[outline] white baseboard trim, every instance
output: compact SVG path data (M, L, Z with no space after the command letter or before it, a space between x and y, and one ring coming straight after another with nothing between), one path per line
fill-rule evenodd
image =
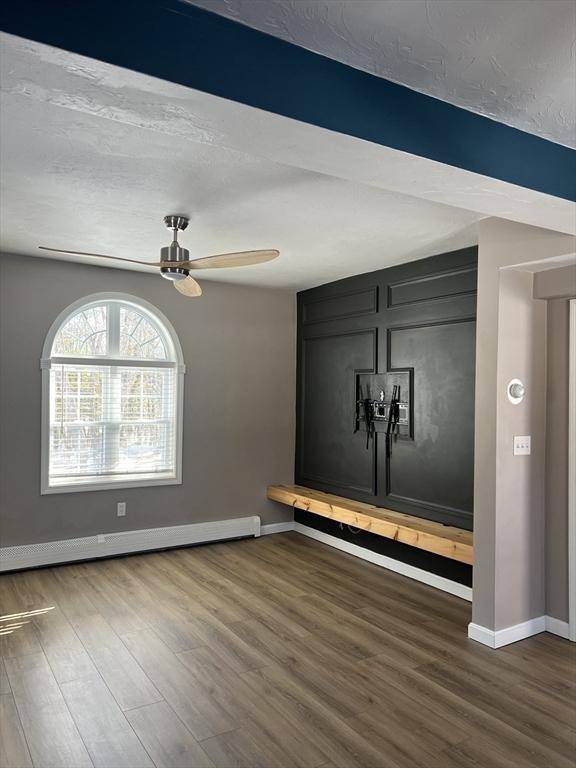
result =
M541 616L525 622L495 631L474 623L470 623L468 627L468 637L489 647L494 649L502 647L509 644L514 643L540 633L546 631L546 616Z
M494 631L473 623L468 625L468 637L491 648L499 648L509 644L514 643L545 631L569 640L569 623L549 616L542 616L531 620L499 630Z
M267 535L285 532L294 530L294 524L295 526L294 520L282 522L269 524L265 524L261 526L260 533L262 535Z
M241 518L158 528L107 533L79 538L0 548L0 571L8 571L96 558L140 552L207 542L260 535L260 518L255 516Z
M449 593L468 601L472 602L472 589L453 581L372 551L333 536L296 522L293 527L295 531L309 537L345 552L428 585Z
M547 632L554 634L565 639L570 639L570 631L569 623L547 615L545 618L546 627L545 628Z

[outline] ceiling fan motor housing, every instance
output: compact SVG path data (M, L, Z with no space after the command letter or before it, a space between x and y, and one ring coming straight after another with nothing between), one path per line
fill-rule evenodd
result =
M185 229L188 223L186 220L186 224L178 226L173 226L174 232L174 241L164 248L160 248L160 261L190 261L190 253L187 248L183 248L176 239L178 229ZM168 280L176 281L185 279L188 275L188 270L181 267L160 267L160 274ZM182 218L183 217L167 216L164 220L168 227L168 219Z

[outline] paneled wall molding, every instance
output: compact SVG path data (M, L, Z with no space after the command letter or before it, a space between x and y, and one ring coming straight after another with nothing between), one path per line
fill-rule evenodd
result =
M387 292L387 307L409 306L425 302L444 300L456 296L472 295L476 293L476 265L459 269L441 271L435 274L417 278L390 283ZM460 278L467 276L469 281L467 287L463 287L449 278ZM436 286L440 279L444 285L439 290ZM412 287L412 297L408 290Z
M299 384L300 396L297 400L297 420L301 423L305 423L307 410L305 383L307 375L306 363L309 344L313 342L364 337L369 339L367 347L369 365L351 368L346 379L349 391L347 400L339 403L346 408L349 401L354 405L355 391L355 376L357 372L375 372L377 367L378 343L378 328L368 328L329 332L307 336L300 340L299 369ZM364 458L365 462L369 462L365 472L368 482L345 482L341 476L333 476L329 473L314 471L307 462L306 440L305 435L299 433L296 444L297 472L301 478L301 483L325 488L344 489L347 493L367 498L375 494L375 463L376 459L374 445L372 445ZM334 397L333 382L327 382L326 398ZM315 452L308 458L317 461L319 457ZM351 426L353 430L353 411ZM341 421L342 413L337 417ZM318 407L312 404L308 407Z
M396 501L400 504L405 504L415 508L420 508L423 512L431 510L435 510L440 515L445 515L464 522L469 521L471 516L469 511L466 510L433 503L429 501L423 501L399 494L394 493L392 490L388 493L388 497Z
M368 288L344 292L312 300L303 304L303 324L308 325L326 321L373 314L378 311L378 289L376 285ZM333 313L329 314L332 307Z

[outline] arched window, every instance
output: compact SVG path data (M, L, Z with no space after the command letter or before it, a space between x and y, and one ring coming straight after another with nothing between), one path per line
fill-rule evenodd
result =
M71 305L57 318L46 338L41 364L43 378L42 493L51 493L181 483L182 399L184 366L179 341L168 321L152 306L137 298L116 293L93 295Z

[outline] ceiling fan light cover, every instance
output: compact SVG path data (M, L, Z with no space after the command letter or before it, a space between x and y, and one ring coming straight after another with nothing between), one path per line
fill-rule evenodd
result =
M178 267L163 267L160 271L161 275L166 279L175 282L185 280L188 275L188 271L182 268Z

